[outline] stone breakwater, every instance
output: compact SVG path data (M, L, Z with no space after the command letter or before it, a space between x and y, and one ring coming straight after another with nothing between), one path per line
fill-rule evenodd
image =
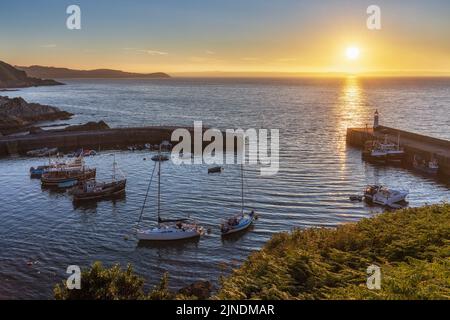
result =
M437 160L439 165L439 176L444 177L450 177L450 141L431 137L397 129L384 126L379 126L376 130L369 128L348 128L346 139L348 144L355 147L362 148L364 147L364 143L369 140L383 140L386 138L392 142L397 142L400 137L400 145L404 148L406 156L405 159L405 164L408 166L412 166L413 160L415 155L418 155L426 159L431 157L431 156Z

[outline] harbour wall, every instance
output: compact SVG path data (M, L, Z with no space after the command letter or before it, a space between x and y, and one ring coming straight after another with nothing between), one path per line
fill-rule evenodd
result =
M90 131L62 131L52 130L35 134L29 134L21 136L8 136L0 137L0 156L19 155L23 155L32 150L46 148L58 148L59 151L66 152L70 152L81 148L88 149L93 149L98 151L116 149L122 149L132 145L142 145L148 143L153 144L158 144L165 140L171 141L172 132L181 127L175 127L166 126L162 127L148 127L118 128ZM192 141L194 136L194 127L184 127L191 133ZM226 137L223 132L224 140L224 147L226 142ZM203 142L203 147L207 145L210 142ZM207 129L203 127L203 132Z
M371 128L348 128L347 131L346 140L349 145L359 148L363 148L366 141L371 140L383 140L385 139L396 144L399 139L401 147L405 150L405 165L412 167L414 156L417 155L424 159L431 159L432 157L438 161L439 167L439 176L444 177L450 177L450 141L427 136L419 134L384 126L380 126L375 129Z

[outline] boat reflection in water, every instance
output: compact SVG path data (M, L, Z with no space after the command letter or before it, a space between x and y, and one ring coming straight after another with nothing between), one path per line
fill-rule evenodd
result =
M113 206L115 206L120 203L125 203L126 201L126 194L125 192L118 195L108 198L103 198L98 200L78 201L72 201L73 207L74 210L89 211L96 210L98 206L101 202L111 202Z

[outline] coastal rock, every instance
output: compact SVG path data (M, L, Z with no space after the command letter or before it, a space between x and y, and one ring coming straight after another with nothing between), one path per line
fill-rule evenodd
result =
M0 88L20 88L36 86L64 85L62 83L52 80L48 79L44 79L29 77L25 71L19 70L8 64L4 62L0 61Z
M213 287L212 286L211 282L207 281L196 281L190 285L179 290L179 293L184 295L190 297L194 296L201 300L205 300L209 298L211 295Z
M103 130L110 129L110 128L107 123L106 123L102 120L103 121L95 122L89 122L85 124L79 125L75 125L69 126L64 129L64 131L90 131Z
M11 98L4 96L0 96L0 131L3 135L17 132L37 122L44 121L62 120L71 118L72 114L51 106L34 103L27 103L24 99L19 97L15 98Z

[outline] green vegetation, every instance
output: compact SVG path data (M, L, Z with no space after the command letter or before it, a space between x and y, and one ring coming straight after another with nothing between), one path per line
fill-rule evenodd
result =
M450 205L445 204L387 212L372 218L364 219L355 224L345 224L335 229L315 228L276 235L259 251L251 255L241 267L233 272L231 276L221 279L221 288L215 297L219 299L450 299ZM367 275L367 267L373 263L381 267L381 290L369 290L366 285Z
M220 287L213 299L450 299L450 204L444 204L384 213L372 218L364 219L357 223L342 225L335 229L315 228L277 234L260 250L251 255L240 268L234 270L231 275L220 279ZM103 268L100 263L95 263L90 270L82 271L81 290L67 290L64 284L55 286L55 299L163 299L208 298L211 284L196 283L175 293L168 291L168 274L164 275L160 284L149 293L144 292L144 280L134 274L130 265L124 272L116 265L109 269ZM381 268L381 290L369 290L366 285L367 276L366 269L373 263Z
M145 281L143 278L135 274L131 265L128 265L126 269L122 270L119 265L115 265L110 268L106 268L99 262L95 262L90 269L82 271L81 278L81 290L71 290L67 289L65 281L55 286L54 291L54 297L58 300L160 300L183 299L196 299L200 298L205 299L209 297L211 288L209 282L198 282L188 287L181 289L177 294L168 289L169 279L168 272L162 276L159 284L155 286L150 292L146 293L144 289Z

